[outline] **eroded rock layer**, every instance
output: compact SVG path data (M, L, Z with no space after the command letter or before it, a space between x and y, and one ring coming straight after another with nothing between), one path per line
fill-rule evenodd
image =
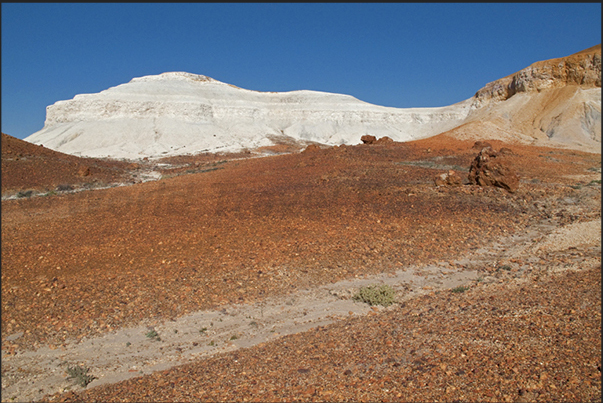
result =
M384 137L401 142L430 137L448 131L454 137L468 139L497 139L542 145L559 145L591 151L600 152L601 130L601 47L598 45L567 57L538 62L514 74L488 84L471 98L449 106L432 108L395 108L372 105L348 95L312 91L262 92L247 90L200 75L178 72L135 78L129 82L94 94L82 94L47 107L47 116L44 128L28 137L27 141L65 153L82 156L132 159L211 152L237 152L262 148L285 142L303 147L313 143L327 145L358 144L363 136Z

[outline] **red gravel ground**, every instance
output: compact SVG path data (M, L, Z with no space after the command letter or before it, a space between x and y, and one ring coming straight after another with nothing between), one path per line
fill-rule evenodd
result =
M510 401L600 401L601 393L600 289L601 273L599 268L555 276L521 285L511 284L477 287L464 293L440 293L417 298L396 309L366 317L353 319L250 348L217 356L195 363L110 385L102 386L79 393L71 392L47 401L364 401Z
M6 148L3 134L2 195L21 189L51 189L58 184L127 181L145 169L163 170L165 179L109 189L2 200L2 352L8 355L46 345L59 346L69 340L97 335L150 318L162 320L231 303L250 302L360 275L393 272L411 264L450 261L545 219L556 225L600 219L600 184L578 176L600 172L601 155L491 142L495 149L508 146L515 154L508 156L521 178L520 190L512 194L497 188L471 186L435 187L433 177L454 168L463 178L477 152L472 143L440 136L416 142L333 147L261 158L245 156L203 156L172 159L167 169L150 162L136 163L86 160L91 173L83 177L63 169L71 159L31 148L23 167L13 158L16 145ZM501 283L477 286L464 293L433 293L368 317L358 318L128 381L47 398L60 401L463 401L600 401L600 266L552 275L544 262L541 277L524 283L513 277ZM7 342L8 335L23 331L22 337ZM600 250L582 252L598 257Z
M43 192L55 191L57 187L63 186L80 187L98 187L112 182L128 180L128 171L136 166L128 162L114 161L105 161L100 159L86 158L81 158L57 152L34 144L19 140L2 132L1 137L2 161L2 197L14 194L20 191L25 192L29 190Z

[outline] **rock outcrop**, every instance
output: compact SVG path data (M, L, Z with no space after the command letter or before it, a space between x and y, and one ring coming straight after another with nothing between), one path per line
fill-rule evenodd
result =
M516 191L519 186L519 177L503 154L497 153L490 146L482 149L473 161L469 170L468 179L470 183L482 186L493 186L502 188L512 193Z
M445 134L452 137L465 140L485 140L494 139L510 142L518 142L540 146L569 148L596 153L601 153L601 46L598 45L567 57L538 62L516 73L488 84L476 93L472 102L472 110L462 124Z
M394 143L394 140L386 136L379 138L375 143L375 144L384 145L390 144Z
M361 140L363 144L372 145L385 145L394 143L394 140L387 136L382 137L378 139L374 136L370 135L365 135L361 137Z
M374 144L377 140L375 136L369 135L365 135L361 137L361 139L362 143L367 144Z
M564 58L560 58L537 62L518 72L503 78L487 84L474 95L474 107L480 107L491 101L505 101L517 93L526 92L537 92L547 89L560 88L569 85L576 85L586 88L601 88L601 44Z

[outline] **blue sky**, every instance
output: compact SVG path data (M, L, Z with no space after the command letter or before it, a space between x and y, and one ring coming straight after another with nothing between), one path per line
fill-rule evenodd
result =
M247 89L262 91L312 90L348 94L372 104L405 108L449 105L469 98L485 84L513 73L537 61L570 55L601 42L601 3L426 3L305 3L210 4L202 3L112 3L3 4L1 26L2 132L22 139L43 128L46 106L82 93L95 93L127 82L136 77L178 70L200 74Z

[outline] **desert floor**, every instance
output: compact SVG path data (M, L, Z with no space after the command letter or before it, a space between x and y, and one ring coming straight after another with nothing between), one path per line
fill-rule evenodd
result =
M254 158L254 154L186 157L136 163L78 159L2 141L2 401L601 401L601 156L577 151L492 142L493 149L511 148L509 159L522 181L514 194L495 187L434 185L434 176L453 169L464 179L478 151L472 142L440 136L413 142L333 147ZM388 307L371 306L351 298L361 286L386 283L396 291L396 302ZM80 365L94 378L85 388L67 377L67 368Z

